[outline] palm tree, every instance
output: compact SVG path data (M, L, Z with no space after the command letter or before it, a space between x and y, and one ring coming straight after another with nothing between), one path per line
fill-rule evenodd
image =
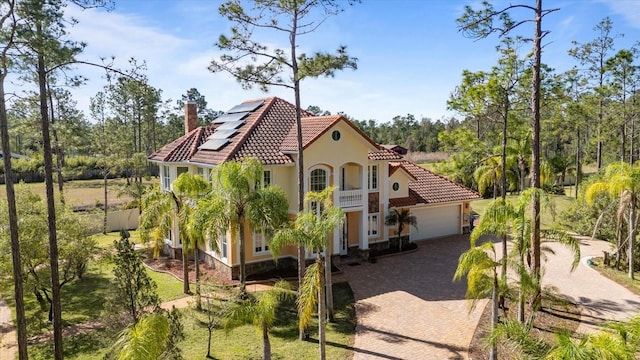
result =
M284 280L280 280L275 284L273 288L261 294L257 295L250 294L245 298L240 300L229 308L225 315L225 328L230 329L248 323L253 323L262 334L263 346L263 351L262 360L271 360L271 346L269 336L269 332L276 319L276 311L279 305L288 299L295 298L295 293L291 289L291 285Z
M329 187L321 192L308 192L305 196L305 210L299 214L292 227L279 230L275 235L272 241L272 253L276 260L280 251L286 245L302 245L316 253L316 262L306 269L305 276L299 287L298 307L299 319L299 327L301 332L307 328L317 307L319 333L320 359L324 360L326 356L325 350L326 342L325 336L326 326L326 288L332 284L325 284L325 271L331 271L331 264L329 255L325 257L324 251L328 248L328 239L336 227L342 223L344 216L343 210L332 205L332 194L336 187Z
M196 280L199 280L199 258L197 242L198 237L193 237L193 232L189 230L189 219L194 207L196 199L206 193L210 186L201 176L183 172L174 182L171 190L162 190L156 186L146 193L142 200L142 211L140 225L140 232L141 240L145 243L153 239L154 257L158 257L164 243L164 239L169 236L172 226L176 220L178 227L178 235L182 245L183 271L183 290L185 294L190 294L189 282L188 253L192 248L195 252Z
M202 234L208 236L212 243L219 235L230 229L234 243L237 235L239 246L241 292L246 294L246 255L245 250L246 244L245 223L249 224L256 232L262 232L267 237L288 220L288 204L286 195L280 187L276 186L261 187L260 182L263 175L263 165L255 158L248 158L240 162L231 161L222 163L212 170L212 191L198 202L193 222L195 228L200 230Z
M399 211L395 208L390 211L390 214L386 216L385 221L385 225L390 226L398 226L397 232L399 244L399 251L402 251L402 234L405 225L410 225L417 229L417 220L415 216L411 215L409 209L402 209Z
M491 331L495 331L498 321L498 310L500 289L506 287L506 283L498 279L497 267L503 265L507 259L497 260L496 252L493 241L489 241L477 246L478 239L484 235L506 236L510 231L510 220L513 216L513 207L503 199L496 199L489 204L478 225L470 235L470 249L460 256L457 269L454 275L454 280L459 280L467 276L467 289L466 298L472 300L472 306L479 299L485 298L491 294L492 304ZM490 359L497 360L497 347L493 342L490 353Z
M493 198L497 199L499 182L502 175L501 164L500 158L497 156L492 156L482 162L484 163L477 167L474 173L474 178L478 186L478 191L483 195L489 186L493 186Z
M628 225L628 269L630 278L634 280L634 252L637 229L636 211L639 205L638 198L640 195L640 162L630 165L623 162L611 164L606 168L602 179L590 185L586 190L586 199L589 204L593 203L597 195L603 193L607 193L613 198L618 198L619 202L617 223L618 229L624 220L625 212L627 216L626 220Z
M136 360L159 359L166 349L169 342L170 325L166 316L161 312L155 312L143 316L138 322L133 324L121 332L116 342L113 346L114 351L117 360Z

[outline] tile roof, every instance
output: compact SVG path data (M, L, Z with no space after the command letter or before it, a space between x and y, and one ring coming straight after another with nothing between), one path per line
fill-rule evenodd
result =
M391 173L401 167L414 177L416 181L409 181L409 196L403 198L389 199L389 205L392 207L402 207L411 206L419 204L428 204L449 202L456 201L473 200L481 197L478 193L434 173L412 162L406 161L393 162L389 162L390 172Z
M385 149L387 148L380 147L378 150L369 152L368 155L369 160L396 160L404 158L399 154L391 150Z
M230 137L230 143L217 150L198 149L221 124L214 124L204 127L200 127L168 144L149 156L151 161L172 162L190 162L213 165L229 160L240 160L249 156L257 158L264 164L278 164L293 163L291 157L280 152L280 145L291 129L295 124L295 106L281 99L273 97L264 99L263 105L251 112L243 119L245 123L237 129L237 133ZM255 99L243 103L255 102ZM304 111L305 116L310 115Z
M301 118L302 128L302 137L303 149L305 148L327 131L332 126L339 121L342 117L338 115L333 115L329 116L307 117ZM297 126L292 126L281 146L281 150L284 152L296 152L298 148L297 143Z
M295 106L284 100L275 97L245 101L243 104L250 103L260 100L265 101L262 105L248 114L244 119L245 123L238 128L238 132L229 138L231 142L217 150L199 149L202 144L207 141L207 137L215 133L220 124L214 124L204 127L200 127L168 144L149 156L150 161L167 162L190 162L202 164L215 165L228 160L240 160L247 157L254 157L258 159L264 164L284 164L293 163L290 153L297 151L297 130L295 124ZM369 151L368 156L370 160L397 160L403 158L396 153L381 147L376 144L350 121L340 115L320 116L314 116L305 110L302 114L303 144L304 149L325 133L339 121L343 121L369 142L374 150Z

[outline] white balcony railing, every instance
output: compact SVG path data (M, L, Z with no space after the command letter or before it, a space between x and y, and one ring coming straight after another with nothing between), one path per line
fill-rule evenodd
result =
M344 208L362 206L363 202L362 189L357 189L355 190L339 191L339 206Z

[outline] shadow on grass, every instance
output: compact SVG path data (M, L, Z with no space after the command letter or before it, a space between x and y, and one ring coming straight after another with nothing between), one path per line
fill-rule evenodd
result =
M350 335L355 334L356 320L354 305L354 295L347 281L333 284L334 305L335 315L335 322L327 324L329 329L341 334ZM277 319L271 331L272 335L280 338L295 339L298 337L298 316L294 301L281 307L277 313ZM312 334L317 332L317 315L309 329Z
M64 357L76 358L80 355L85 354L96 354L97 352L104 351L105 348L109 346L109 338L103 330L97 330L64 338ZM53 352L53 342L29 347L29 355L30 359L51 359L54 357Z

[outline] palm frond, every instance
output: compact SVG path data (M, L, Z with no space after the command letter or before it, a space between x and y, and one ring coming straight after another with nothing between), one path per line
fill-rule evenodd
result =
M319 263L315 263L307 267L304 278L299 290L299 295L297 300L297 304L299 317L299 329L302 330L306 329L313 318L313 314L317 310L318 292L321 282Z

